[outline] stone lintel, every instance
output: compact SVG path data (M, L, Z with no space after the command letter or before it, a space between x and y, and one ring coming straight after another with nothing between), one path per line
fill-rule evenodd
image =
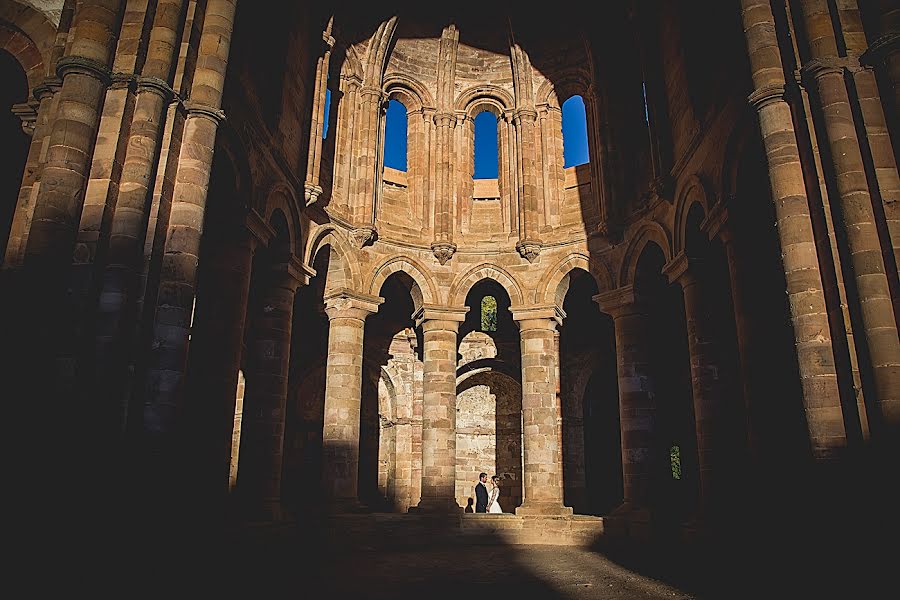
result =
M513 320L518 322L530 320L547 319L553 321L560 326L567 315L560 306L553 304L540 305L525 307L510 307L513 316Z
M363 320L370 314L377 312L384 299L377 296L372 296L344 288L327 293L324 298L325 310L329 319L341 317L355 318Z
M434 305L425 305L413 313L412 318L416 326L420 326L426 321L446 321L460 323L464 321L466 316L470 309L469 307L449 307Z

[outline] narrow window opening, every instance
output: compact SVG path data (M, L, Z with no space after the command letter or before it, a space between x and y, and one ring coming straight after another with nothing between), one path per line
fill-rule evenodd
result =
M331 101L331 90L328 88L326 88L325 97L324 126L323 124L322 138L327 139L328 130L329 126L329 120Z
M675 480L680 480L682 476L681 460L680 453L680 448L676 443L670 447L670 462L672 478Z
M562 121L564 168L585 164L589 162L588 141L585 105L582 96L574 95L564 102L562 106Z
M401 171L407 171L407 109L401 102L391 99L386 112L384 148L384 166Z
M483 111L474 118L474 170L473 179L497 179L499 169L497 123L497 117L489 111Z
M484 332L496 332L497 328L497 302L495 296L486 296L482 298L481 305L481 330Z
M650 123L649 118L649 104L647 92L646 82L644 80L642 83L642 95L643 99L645 122L649 128Z

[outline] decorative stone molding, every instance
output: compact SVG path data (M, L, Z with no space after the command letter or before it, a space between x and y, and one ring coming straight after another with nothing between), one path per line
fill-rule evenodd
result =
M533 263L540 255L542 248L542 242L539 240L529 240L520 240L516 245L516 249L522 257L529 261L529 263Z
M439 127L448 127L452 128L456 126L457 120L456 115L450 112L441 112L435 114L433 118L435 125Z
M192 100L187 100L183 103L188 116L197 116L209 119L210 120L217 124L218 124L226 120L226 116L223 110L191 101Z
M441 265L445 264L452 258L458 247L454 244L446 242L437 242L431 244L431 250Z
M56 68L56 73L60 80L63 80L67 74L73 73L91 76L107 85L111 83L111 71L108 66L92 59L78 56L66 56L59 59Z
M517 322L533 320L547 319L558 325L562 325L566 315L565 311L555 303L538 305L526 307L510 307L513 320Z
M753 91L748 97L748 101L756 110L760 110L764 107L772 103L785 100L785 86L782 84L774 84L761 87Z
M310 206L316 202L323 192L323 190L320 186L307 182L304 186L305 205Z
M367 245L373 244L378 238L377 230L371 226L353 228L349 234L349 238L354 247L361 249Z
M836 58L816 58L808 61L800 68L801 80L808 79L817 79L827 75L842 74L843 70L852 66L846 59Z

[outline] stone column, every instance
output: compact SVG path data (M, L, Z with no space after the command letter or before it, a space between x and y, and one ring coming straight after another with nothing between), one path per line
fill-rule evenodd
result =
M562 320L562 313L555 305L513 310L513 319L518 323L521 342L522 386L523 463L523 504L515 510L518 515L572 515L572 508L563 506L562 457L560 446L560 409L557 392L556 376L558 359L555 335L557 324Z
M11 270L21 268L35 206L34 197L39 188L40 176L44 161L44 145L54 120L59 97L57 93L60 87L60 81L53 76L31 91L38 102L37 113L22 180L3 261L3 270Z
M457 335L459 324L464 321L467 309L455 309L435 307L422 307L414 317L417 326L421 325L423 333L423 351L424 363L422 429L422 470L421 499L417 508L422 511L441 513L456 513L462 511L455 500L456 458L456 393Z
M323 441L323 490L328 509L335 511L353 510L359 506L358 487L360 437L360 420L365 319L377 310L384 299L343 291L324 299L329 322L328 353L326 367L325 402Z
M644 299L637 296L632 284L618 289L602 293L594 297L603 312L613 316L614 322L618 381L624 491L623 504L615 510L614 514L625 516L634 522L648 523L651 500L652 482L659 449L655 439L655 422L657 409L654 397L654 388L648 351L653 339L647 328L649 319Z
M281 496L281 484L286 400L287 396L293 310L295 295L306 276L293 257L287 264L269 266L270 272L260 274L264 286L257 306L253 307L249 333L246 387L243 409L237 486L244 516L252 520L278 520L282 517Z
M355 180L350 182L352 198L351 207L354 228L349 237L357 248L373 243L377 236L375 225L375 208L376 182L381 176L377 169L379 163L378 152L378 134L381 124L380 116L382 111L383 93L380 88L365 85L359 92L360 103L358 109L359 113L355 127L358 134L353 172Z
M701 263L698 259L689 259L685 253L681 253L665 266L664 271L670 282L677 281L682 289L684 302L690 364L694 419L698 461L700 495L699 518L704 518L721 505L722 483L727 465L722 465L723 445L727 442L723 438L724 425L723 421L724 383L720 379L723 369L721 363L721 348L716 344L715 324L712 319L713 307L709 305L709 291Z
M741 0L743 23L755 90L748 98L759 114L760 126L767 157L785 273L797 350L804 405L813 453L818 459L830 459L847 444L836 371L834 354L815 240L791 110L784 97L785 81L774 21L768 0Z
M137 296L140 290L139 274L142 268L144 246L152 202L151 183L158 167L161 135L169 102L175 94L171 86L183 24L185 0L159 0L150 33L146 60L141 74L137 79L137 92L130 124L126 126L125 152L119 183L109 195L107 202L112 213L106 264L102 271L93 342L93 376L89 381L88 393L97 396L96 400L110 406L121 405L131 381L128 375L128 367L134 351L134 322L137 318ZM88 312L95 307L89 304L85 308ZM120 418L121 428L124 429L124 418Z
M358 92L361 82L358 76L342 74L340 78L340 94L337 104L337 128L335 142L334 178L332 189L332 197L342 213L352 220L352 208L354 200L353 172L355 155L353 149L356 142L357 129L356 125L358 98Z
M758 443L754 429L753 412L755 408L753 398L751 371L749 364L753 332L746 318L745 298L747 293L742 280L742 266L743 257L735 241L735 235L729 220L728 211L720 202L710 212L703 224L703 228L707 231L711 240L718 237L725 251L727 262L739 358L739 375L741 379L739 385L743 398L743 403L746 420L747 443L751 456L755 456L758 448Z
M41 184L36 198L31 226L25 250L25 268L32 275L42 297L34 299L44 302L56 300L66 282L67 270L71 263L72 250L83 204L85 183L96 138L102 101L110 79L110 71L123 1L119 0L93 0L81 3L73 17L72 36L66 54L56 64L57 74L62 81L56 116L50 129L46 159L41 175Z
M203 250L209 262L202 264L203 291L198 300L192 331L185 403L186 443L191 447L189 459L196 462L193 478L202 494L208 494L217 499L223 497L229 483L237 384L241 369L253 258L256 248L267 243L275 234L255 211L251 211L246 226L238 231L231 231L215 240L207 240L210 245Z
M535 141L537 113L533 110L520 108L515 111L514 116L518 162L518 178L520 206L519 210L520 218L520 237L516 247L520 254L530 262L536 260L539 254L543 243L539 236L539 223L538 186L536 180L536 171L537 167Z
M806 27L811 59L803 65L802 72L814 83L824 119L825 128L842 215L842 220L858 295L863 328L871 360L876 400L881 410L883 420L891 429L900 427L900 340L870 194L849 96L844 77L847 62L839 56L828 4L825 0L802 0L801 5Z
M178 395L185 368L193 304L196 292L196 279L201 230L205 210L213 152L218 124L225 118L220 106L233 24L236 0L208 0L203 20L196 66L191 86L190 98L185 102L187 114L183 131L162 258L162 264L152 329L152 351L149 358L144 404L143 427L147 433L164 433L172 430L179 399Z
M442 265L451 259L456 250L456 246L453 242L453 231L454 217L451 213L453 188L452 175L452 146L454 139L454 130L456 126L456 116L450 112L438 112L434 117L436 128L436 135L435 212L435 234L431 249L435 256Z
M327 83L329 73L331 52L335 42L331 34L333 20L329 20L326 28L322 33L322 39L324 47L322 55L318 58L314 85L313 106L310 130L306 180L304 186L306 205L314 203L322 193L322 189L319 183L319 174L320 168L326 104Z

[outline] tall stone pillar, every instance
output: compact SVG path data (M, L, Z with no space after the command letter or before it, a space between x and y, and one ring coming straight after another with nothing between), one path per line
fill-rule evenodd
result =
M614 322L618 381L624 491L623 504L613 512L632 521L648 524L654 466L659 449L655 440L656 406L649 354L649 347L653 340L647 328L649 320L645 301L636 294L632 284L618 289L602 293L594 297L603 312L613 316Z
M755 90L748 98L759 114L760 126L767 157L789 299L797 351L804 406L813 454L819 459L830 459L847 444L836 371L835 360L817 251L791 110L785 98L785 81L774 21L769 0L741 0L743 23Z
M200 240L217 129L224 116L220 106L233 24L236 0L208 0L199 42L199 51L189 99L185 102L187 114L183 131L162 258L162 264L153 323L152 350L148 359L148 370L144 402L143 429L152 434L171 432L173 428L186 361L190 327L196 290L196 279Z
M664 271L670 282L677 281L682 289L684 302L690 364L694 419L698 461L700 493L699 519L704 519L722 503L724 472L730 465L723 465L722 457L725 443L723 421L724 383L720 378L723 372L721 345L716 343L715 324L712 319L713 308L710 304L710 293L701 262L682 253L665 266Z
M456 395L457 335L459 324L464 320L467 309L454 309L434 307L424 307L414 316L416 323L422 327L424 367L422 429L422 470L421 499L417 508L424 512L453 513L462 511L455 500L456 458Z
M556 387L558 354L555 336L557 324L561 321L561 311L555 306L545 306L525 309L513 310L513 318L518 323L521 342L523 453L523 504L515 510L517 515L572 515L572 508L563 506L562 463L562 454L560 450L560 409Z
M96 401L108 406L121 406L131 382L127 369L134 352L134 321L138 319L137 306L144 246L152 202L151 183L158 167L160 141L168 105L174 94L172 84L185 13L185 0L159 0L149 38L146 61L136 83L137 91L130 126L126 126L125 153L118 185L107 200L112 212L106 263L102 271L93 342L94 357L92 377L88 379L87 394L95 396ZM124 430L126 408L122 406L119 429ZM91 311L95 307L88 303L84 310Z
M753 413L755 409L751 377L750 356L753 332L747 319L745 303L747 295L742 278L742 263L744 259L735 240L735 234L729 220L728 211L720 202L710 212L703 225L711 239L718 237L724 249L728 265L728 271L739 358L740 387L746 419L747 444L751 456L755 456L758 449L758 442L754 428Z
M335 40L331 33L333 20L329 20L326 29L322 32L323 48L322 54L317 60L313 99L313 105L308 153L306 180L304 186L306 205L314 203L322 193L322 189L319 183L319 174L321 163L321 157L326 105L327 85L330 66L331 53Z
M329 322L328 353L326 367L325 400L323 439L323 488L328 508L334 511L352 510L359 506L358 486L360 439L360 421L365 318L376 311L384 299L343 291L324 299Z
M243 409L237 487L244 515L251 520L278 520L282 517L281 486L283 447L293 311L295 295L305 277L294 258L288 263L269 267L270 272L262 274L264 288L261 293L258 306L253 307L249 333L246 387Z
M253 259L257 247L264 245L275 235L255 211L251 211L245 228L236 232L231 231L208 244L204 251L209 260L202 265L204 291L198 299L192 331L185 403L186 443L190 447L188 460L195 464L193 478L202 497L222 498L228 489L235 414L236 392L243 359L243 351Z
M377 168L379 163L378 150L383 98L384 94L380 88L371 86L363 86L359 92L359 114L356 120L357 131L353 138L357 141L354 168L355 180L350 182L352 197L351 208L354 228L351 232L350 237L356 247L360 248L373 242L378 237L375 225L375 213L376 181L380 181L381 175Z
M872 366L876 397L884 423L892 429L900 428L900 340L874 213L849 95L843 74L847 66L845 59L839 58L828 2L824 0L802 0L801 5L806 27L811 59L803 65L802 71L814 83L823 114L826 134L842 213L842 220L858 295L862 322Z
M454 132L456 125L456 117L452 112L447 111L435 114L434 118L436 138L435 201L435 229L434 240L431 245L432 251L440 263L444 264L451 259L456 250L456 246L453 242L453 235L454 217L451 213L453 188L452 169Z
M536 178L536 127L537 112L529 109L517 109L514 114L514 118L518 163L518 170L520 230L520 237L516 247L519 253L531 263L538 258L543 243L539 236L539 225L538 186Z

